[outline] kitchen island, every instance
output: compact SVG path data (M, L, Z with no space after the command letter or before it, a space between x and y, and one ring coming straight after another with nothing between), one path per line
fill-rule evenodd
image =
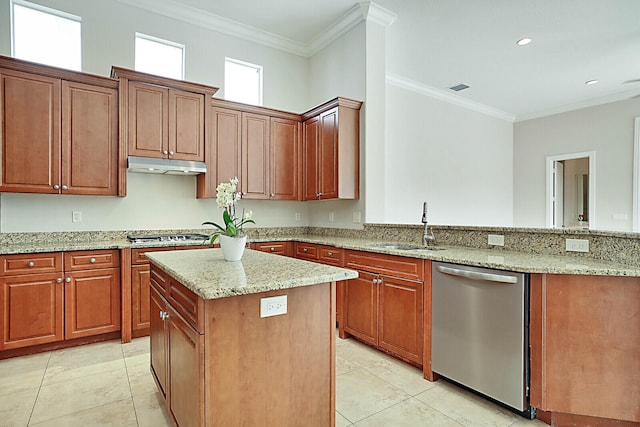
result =
M224 262L220 249L202 249L147 254L151 262L151 370L169 412L178 426L232 426L236 425L269 426L335 426L335 325L336 281L357 278L355 271L247 250L241 262ZM264 317L274 311L286 313ZM266 298L281 297L273 301Z

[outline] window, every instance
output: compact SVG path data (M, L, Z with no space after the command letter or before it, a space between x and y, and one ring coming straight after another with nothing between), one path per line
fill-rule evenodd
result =
M225 58L225 99L240 102L256 105L262 105L262 75L263 67L258 65L248 63L229 58Z
M180 80L184 79L184 52L185 46L177 43L146 35L140 33L136 33L135 37L135 70Z
M70 14L21 0L13 0L11 4L12 24L12 57L78 71L82 69L81 53L81 18Z

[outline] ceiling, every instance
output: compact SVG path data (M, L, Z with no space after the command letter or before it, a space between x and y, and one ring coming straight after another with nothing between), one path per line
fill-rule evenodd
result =
M516 120L520 120L636 96L640 94L640 0L376 0L375 4L397 15L397 20L387 28L387 72L418 87L470 105L483 106ZM271 45L298 46L297 54L340 26L352 14L359 11L357 0L178 0L162 0L173 5L251 29L252 34L262 34ZM460 83L468 84L471 88L456 93L447 89ZM534 40L528 46L516 46L516 40L528 36ZM599 84L585 85L591 79L599 79ZM154 8L158 9L158 2L154 1Z

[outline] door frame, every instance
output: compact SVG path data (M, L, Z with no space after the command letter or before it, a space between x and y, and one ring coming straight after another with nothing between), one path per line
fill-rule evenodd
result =
M586 152L570 153L546 157L546 228L553 228L553 217L554 213L553 204L553 184L553 164L557 161L585 158L589 158L589 229L596 229L596 217L595 213L596 199L596 151L590 151ZM636 124L640 126L638 123L638 118Z

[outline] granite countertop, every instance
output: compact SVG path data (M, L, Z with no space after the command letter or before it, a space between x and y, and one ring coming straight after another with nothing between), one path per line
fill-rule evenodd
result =
M574 255L549 255L511 251L500 249L480 249L458 246L441 246L442 250L421 250L417 251L390 249L375 247L383 243L391 243L406 244L406 241L380 240L369 240L360 238L327 236L304 234L290 234L281 236L272 236L251 240L255 242L282 241L297 241L332 246L341 248L417 258L520 272L534 273L627 276L640 277L640 265L631 265ZM85 250L186 246L200 246L203 242L181 242L131 243L125 239L93 239L89 240L27 242L0 245L0 255L28 253L59 252Z
M179 282L204 299L212 299L306 286L322 283L357 278L359 274L355 271L251 250L246 250L242 260L237 262L224 261L221 249L199 249L189 250L148 253L147 257Z

